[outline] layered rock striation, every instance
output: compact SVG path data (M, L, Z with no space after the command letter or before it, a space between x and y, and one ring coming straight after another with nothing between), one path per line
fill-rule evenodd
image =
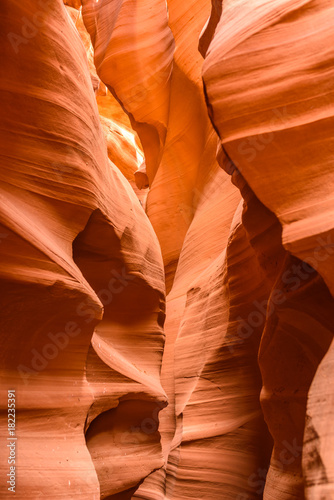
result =
M17 498L183 500L330 500L334 495L332 410L333 322L333 185L332 110L333 106L332 5L328 0L196 0L185 2L154 0L4 1L0 7L2 57L0 85L2 132L0 139L1 175L1 391L1 477L9 473L7 437L15 441L15 493ZM8 428L8 389L16 394L16 428ZM13 494L3 480L1 497L8 498Z

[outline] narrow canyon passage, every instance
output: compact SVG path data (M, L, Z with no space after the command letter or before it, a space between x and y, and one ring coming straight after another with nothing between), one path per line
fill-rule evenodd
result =
M66 500L334 500L334 218L334 52L334 5L330 0L137 0L1 0L0 11L1 65L0 204L1 301L0 498Z

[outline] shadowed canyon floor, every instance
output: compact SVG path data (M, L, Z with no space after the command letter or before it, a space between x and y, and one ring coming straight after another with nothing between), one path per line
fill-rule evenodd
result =
M334 52L334 4L327 0L200 0L2 0L0 9L1 68L0 201L1 384L0 389L0 498L66 500L334 500Z

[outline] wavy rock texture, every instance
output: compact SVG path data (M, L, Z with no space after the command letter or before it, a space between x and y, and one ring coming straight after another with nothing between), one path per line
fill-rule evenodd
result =
M167 23L166 3L162 0L136 2L125 0L101 0L97 2L93 0L83 0L82 5L84 22L91 37L95 52L95 65L99 76L122 105L129 115L132 125L139 135L145 153L147 170L149 179L153 179L158 167L166 137L169 105L169 98L170 76L172 68L173 50L174 45L173 38Z
M332 158L331 142L332 110L331 60L327 48L333 36L330 20L334 8L328 1L292 0L279 0L271 3L259 0L254 6L248 2L224 2L224 11L209 49L204 66L204 78L213 121L220 135L224 149L262 202L276 214L283 228L283 243L289 251L304 259L309 258L310 264L316 266L329 287L333 291L332 281L325 269L332 260L332 254L328 254L328 259L312 254L322 244L316 238L329 236L332 229L331 213L333 174L331 166ZM316 190L318 202L309 203L309 199ZM306 172L307 180L299 173L301 168ZM285 57L280 57L283 41ZM303 75L309 75L309 79L303 79Z
M166 463L166 479L162 471L147 479L138 492L138 498L164 498L164 493L169 498L182 498L187 492L187 488L192 484L187 496L196 495L195 489L198 485L191 481L191 476L184 476L188 487L179 486L178 474L182 453L183 429L191 425L191 421L182 422L183 416L192 406L179 388L187 392L189 400L198 391L197 380L201 371L202 360L202 348L197 360L198 367L190 365L194 360L195 352L202 342L205 334L205 308L203 308L203 324L199 324L191 339L196 347L192 357L185 366L182 357L183 350L188 349L187 338L179 340L178 337L184 329L182 325L186 314L192 315L193 310L202 306L201 301L209 300L208 292L201 298L200 289L207 286L207 273L218 274L217 279L221 279L221 271L216 262L223 260L231 223L240 198L236 189L230 183L225 173L214 165L206 178L203 178L202 192L198 192L198 206L184 243L172 289L168 296L165 328L166 338L161 377L163 386L168 394L169 406L161 412L160 423L162 442ZM199 456L196 445L200 438L193 443L187 438L189 449L185 468L200 467L196 464ZM211 335L212 351L219 348L222 343L224 326L214 329ZM217 417L224 403L219 398L216 402L218 389L209 398L213 397L211 409L213 420ZM190 305L187 301L187 294L193 295L195 289L199 297L191 305L191 312L187 312ZM198 436L206 437L206 427L201 419L197 427ZM220 302L216 299L214 309L220 309ZM205 460L201 460L201 466L205 475ZM194 282L197 278L200 284L195 287ZM213 438L220 433L213 430ZM207 241L211 241L211 247L207 246ZM203 488L201 495L206 494ZM195 368L198 376L194 376ZM216 490L221 485L217 483ZM213 380L212 387L216 386ZM212 449L216 446L213 442ZM217 310L216 315L221 313Z
M203 60L198 51L198 38L209 11L209 3L205 0L193 0L187 3L170 0L168 4L169 22L175 41L174 61L170 92L170 107L166 142L160 166L148 195L147 212L160 242L165 266L166 284L167 293L171 288L178 261L186 234L195 214L206 178L214 167L217 139L208 118L202 86L201 72ZM171 229L174 237L170 238Z
M254 498L247 481L255 465L263 466L262 451L258 443L266 432L259 404L260 376L256 361L256 354L261 330L239 348L237 333L238 323L236 319L240 313L244 315L252 306L250 298L263 297L263 283L256 266L256 258L248 244L244 229L240 223L240 209L232 225L227 248L216 257L208 268L191 282L175 346L175 407L182 431L182 438L178 468L172 498L196 498L200 497L220 498L223 490L225 498L234 498L241 492L246 492ZM241 265L249 271L247 284L240 273ZM244 295L240 294L240 279L243 283Z
M146 184L142 185L138 189L133 175L138 173L143 163L143 155L136 132L132 129L128 115L123 110L118 102L99 78L97 74L94 62L94 52L90 37L85 27L83 20L81 11L71 7L67 7L69 13L79 33L85 48L90 70L92 82L96 97L102 127L107 144L109 159L114 162L131 184L139 199L142 205L145 206L147 194Z
M238 0L167 0L92 0L70 1L5 0L0 7L0 36L3 49L0 102L3 112L1 141L1 225L0 235L2 304L1 367L1 473L5 479L8 471L7 389L15 389L17 400L16 498L183 500L328 500L334 497L333 425L333 282L332 159L333 4L327 0ZM1 499L13 496L2 482Z
M160 242L165 266L167 291L170 290L184 239L193 217L201 188L202 176L207 174L215 160L216 138L207 115L201 79L202 59L198 51L198 38L209 11L209 2L195 0L188 4L168 1L168 18L165 2L158 1L152 2L142 1L138 2L122 1L117 3L106 0L83 0L83 17L95 50L95 62L98 75L117 98L129 116L133 127L138 133L145 155L145 162L136 173L137 187L151 186L147 202L147 212ZM174 227L174 238L170 238L171 227ZM136 19L133 23L134 11Z
M259 359L263 378L262 405L275 445L265 491L264 498L303 498L304 485L306 498L330 498L333 494L333 470L331 433L328 429L329 408L319 419L318 399L331 407L331 390L325 376L331 363L332 347L318 369L333 335L332 298L326 287L333 293L332 254L333 225L330 214L332 209L333 157L331 142L333 118L331 74L333 70L328 50L333 38L333 30L329 20L333 12L333 5L326 1L278 1L272 2L223 1L223 12L207 52L203 73L210 116L221 139L222 146L231 160L224 165L228 171L238 170L262 203L274 213L282 227L282 242L285 249L306 263L288 259L277 278L274 290L286 291L283 311L281 305L266 322ZM289 354L277 363L276 374L273 370L273 354L282 351L284 345ZM301 450L307 404L305 447ZM295 446L291 448L290 438L295 440ZM303 452L303 473L300 465ZM309 396L309 386L315 376ZM287 380L289 373L294 385ZM321 304L315 297L322 296ZM288 424L287 415L293 420Z
M304 498L304 483L302 467L303 438L307 400L311 382L322 359L329 347L333 334L333 300L323 280L313 268L286 252L281 243L281 227L273 213L263 206L238 173L238 183L246 204L243 221L250 240L271 288L268 298L262 303L255 302L256 310L248 317L247 326L251 334L255 323L265 324L259 354L259 364L262 372L263 388L261 394L261 402L264 414L274 441L271 463L266 480L264 498ZM262 220L261 233L255 220ZM276 353L284 351L284 356L277 357Z
M7 49L1 65L7 78L1 80L1 106L3 110L1 145L1 168L2 232L5 237L1 245L2 261L1 267L2 307L1 365L6 377L1 389L16 388L18 408L17 496L33 498L105 498L136 485L148 474L163 465L158 433L149 434L139 425L144 417L151 418L153 409L165 405L166 397L158 379L163 347L164 287L161 255L157 239L129 183L108 158L84 49L78 35L61 1L50 1L37 11L35 1L1 3L2 45ZM41 25L29 39L17 45L18 39L5 35L21 33L23 16L32 26L37 12ZM96 443L105 442L106 435L115 442L113 457L108 455L108 475L105 474L103 449L96 455ZM142 462L135 475L119 458L126 455ZM7 461L2 460L4 478L7 472ZM2 426L2 437L8 431ZM86 440L83 432L89 427Z

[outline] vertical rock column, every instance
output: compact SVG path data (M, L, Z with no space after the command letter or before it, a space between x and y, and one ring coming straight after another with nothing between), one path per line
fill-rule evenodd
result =
M326 382L332 358L332 346L316 372L333 334L331 312L333 304L326 285L333 296L333 225L332 221L333 159L332 139L333 131L333 69L330 51L334 35L332 24L333 5L325 0L279 0L272 2L261 1L254 5L246 1L234 2L227 0L223 2L223 12L206 55L203 73L210 116L220 137L222 146L231 161L223 166L230 171L239 171L257 197L277 218L282 228L282 244L285 249L303 262L288 257L271 291L285 294L286 300L267 321L260 352L260 362L264 383L262 402L267 421L276 442L264 498L303 498L305 488L306 498L319 498L333 490L333 462L330 455L332 436L328 421L333 412L331 386ZM307 410L303 470L301 444L305 423L306 404ZM274 372L271 360L275 354L278 361ZM318 402L329 405L324 413L320 409ZM295 385L286 379L290 369ZM274 298L271 294L268 311L273 307ZM317 302L317 295L323 296L323 305ZM308 388L314 376L311 392ZM313 300L305 298L314 294ZM285 461L282 471L282 456ZM296 446L291 446L294 438ZM284 355L285 348L289 356Z
M157 239L130 185L108 158L84 48L63 4L58 0L43 2L2 1L0 20L1 44L3 48L0 105L3 111L0 145L1 169L1 263L2 323L1 346L1 437L7 436L7 389L16 389L16 498L99 499L131 488L163 463L158 432L150 435L143 423L146 418L156 419L156 405L160 410L167 400L158 380L163 347L164 291L162 259ZM101 416L103 438L114 451L105 475L101 474L101 457L95 457L95 442L100 439L100 427L95 425L98 417L118 407L108 420ZM118 457L126 455L144 463L134 477ZM6 444L1 441L1 473L4 478L8 471ZM9 498L14 494L2 486L1 498ZM132 419L133 411L140 404L144 411ZM84 434L90 424L87 434L88 449Z

